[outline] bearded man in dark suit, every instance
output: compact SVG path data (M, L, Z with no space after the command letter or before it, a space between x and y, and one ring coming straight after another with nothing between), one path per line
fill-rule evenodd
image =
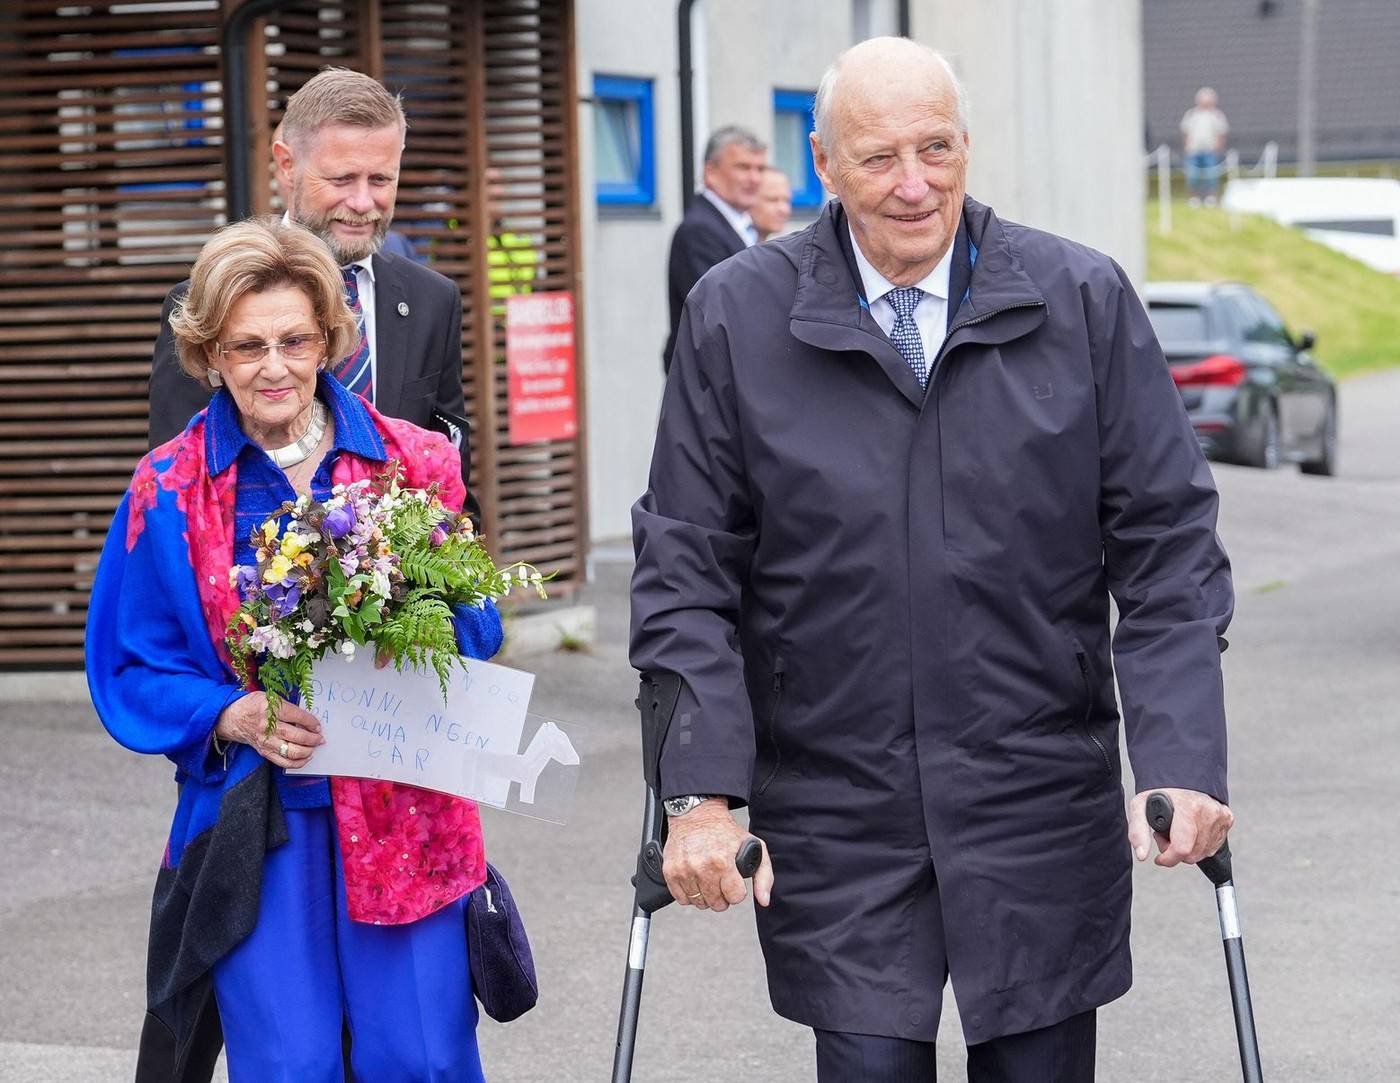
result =
M757 242L757 233L749 213L756 202L765 167L766 146L751 132L739 126L727 126L714 131L706 145L704 163L704 187L689 206L672 239L668 263L668 283L670 330L663 354L663 367L668 370L684 303L692 288L709 269Z
M368 75L332 67L311 78L287 103L281 137L272 146L278 181L288 205L288 219L320 236L341 266L352 308L360 318L367 347L331 367L342 383L386 413L424 427L445 428L441 420L434 426L433 413L462 417L461 292L452 280L407 258L383 250L394 210L407 123L400 100ZM150 443L153 448L177 434L208 401L212 390L184 374L178 364L168 318L189 285L181 282L166 298L150 381ZM464 476L469 468L465 438L462 443Z

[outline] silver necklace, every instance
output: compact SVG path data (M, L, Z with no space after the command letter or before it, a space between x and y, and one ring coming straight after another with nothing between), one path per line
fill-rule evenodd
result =
M314 400L312 416L306 431L297 441L283 447L266 450L269 456L277 466L285 470L306 460L318 447L326 428L328 417L327 407L318 400Z

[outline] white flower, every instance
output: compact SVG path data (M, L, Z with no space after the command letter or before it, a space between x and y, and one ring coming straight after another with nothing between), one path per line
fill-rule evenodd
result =
M314 629L314 624L309 620L303 620L299 626L300 630L304 633L311 633Z
M377 568L371 574L370 590L376 595L387 598L390 593L390 584L388 576L382 571Z
M355 653L355 643L349 639L340 643L339 651L347 657L353 657Z

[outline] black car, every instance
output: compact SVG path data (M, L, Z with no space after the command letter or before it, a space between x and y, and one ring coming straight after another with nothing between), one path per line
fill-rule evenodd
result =
M1237 283L1148 283L1144 291L1150 317L1203 450L1209 458L1272 469L1282 462L1297 462L1304 473L1331 476L1336 470L1338 419L1335 383L1308 355L1316 336L1306 330L1295 340L1271 305L1253 289Z

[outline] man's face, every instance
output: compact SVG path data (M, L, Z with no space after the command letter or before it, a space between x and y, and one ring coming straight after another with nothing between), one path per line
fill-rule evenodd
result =
M764 170L757 198L750 212L756 229L764 236L769 236L782 232L791 217L792 205L791 187L784 173L775 169Z
M715 161L705 163L704 170L705 185L726 202L740 211L750 211L756 201L765 166L765 151L751 150L739 143L731 143L723 148Z
M356 262L378 251L392 222L404 136L397 124L376 129L330 124L308 137L300 155L282 141L273 146L282 190L290 193L288 209L292 220L322 238L340 265Z
M814 165L825 186L840 198L859 246L870 263L895 285L910 286L929 274L953 240L962 211L971 143L958 122L955 91L945 78L935 78L916 85L895 80L837 87L838 101L833 103L833 147L828 151L812 136Z

